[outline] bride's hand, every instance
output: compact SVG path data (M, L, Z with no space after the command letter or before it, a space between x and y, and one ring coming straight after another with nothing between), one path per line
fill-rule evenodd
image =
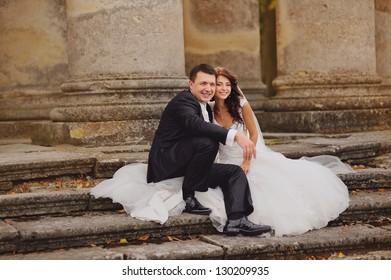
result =
M245 162L244 160L240 166L246 175L250 172L250 161L245 160Z
M252 158L256 158L256 151L254 143L245 135L242 133L237 132L235 136L235 140L243 150L243 156L244 160L251 160Z

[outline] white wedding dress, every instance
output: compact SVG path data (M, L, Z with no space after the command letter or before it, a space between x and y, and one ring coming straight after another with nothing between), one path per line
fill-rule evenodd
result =
M252 160L250 172L248 178L253 201L254 211L248 218L253 222L259 224L270 225L274 231L274 236L293 235L298 235L313 229L325 227L329 221L336 219L349 205L349 196L347 186L335 175L355 171L334 156L321 156L295 160L287 158L280 153L273 151L264 145L261 132L258 125L259 134L257 146L257 159ZM109 197L115 202L122 204L124 208L131 216L142 220L155 221L163 224L171 216L181 214L185 207L181 189L183 177L165 180L158 183L146 183L147 164L130 164L119 169L112 178L104 181L91 189L91 194L95 197ZM225 211L223 196L221 189L217 188L204 192L196 192L196 197L203 205L212 209L210 216L213 224L218 231L222 232L227 219ZM226 163L241 164L243 157L242 149L235 142L233 146L220 145L218 157L219 162ZM235 123L232 128L246 132L245 125Z

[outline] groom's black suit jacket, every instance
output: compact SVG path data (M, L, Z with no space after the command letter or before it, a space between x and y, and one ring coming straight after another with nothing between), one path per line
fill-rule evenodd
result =
M200 104L189 90L186 90L181 92L170 101L163 112L158 128L155 134L149 155L148 163L147 182L158 182L165 179L182 176L184 175L183 169L192 156L192 142L194 137L207 137L221 143L225 144L228 130L212 123L205 122L202 113ZM212 121L212 113L209 105L207 105L210 121Z

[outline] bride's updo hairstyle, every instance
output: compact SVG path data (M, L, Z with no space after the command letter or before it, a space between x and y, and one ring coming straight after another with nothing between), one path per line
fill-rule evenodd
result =
M238 87L238 79L236 74L222 67L216 67L216 77L220 75L224 76L225 77L230 81L231 87L231 92L229 96L225 99L224 103L227 105L228 111L233 118L233 122L243 123L243 120L240 113L242 109L240 105L240 99L244 97Z

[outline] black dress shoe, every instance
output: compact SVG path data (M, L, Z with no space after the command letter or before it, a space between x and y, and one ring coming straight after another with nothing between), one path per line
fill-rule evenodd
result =
M235 220L228 220L224 228L224 233L230 236L235 236L239 234L239 233L243 235L250 236L258 235L271 231L271 227L267 225L257 225L251 222L246 218L248 217L243 217L243 218Z
M201 215L207 215L211 213L211 209L209 208L204 207L195 197L188 197L187 199L186 197L185 203L186 203L184 212Z

